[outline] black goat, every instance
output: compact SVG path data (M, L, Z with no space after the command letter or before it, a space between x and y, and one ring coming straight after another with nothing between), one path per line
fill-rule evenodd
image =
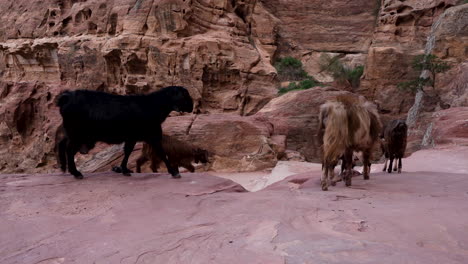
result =
M58 146L61 169L65 172L67 164L70 173L78 179L83 179L82 175L76 168L74 157L79 150L84 148L88 150L93 147L99 141L111 144L118 144L124 142L124 157L121 163L120 171L128 177L132 171L127 168L127 162L136 142L142 141L151 145L165 163L169 173L175 178L181 177L177 168L172 168L161 145L162 131L161 125L165 120L171 111L188 112L193 112L193 101L186 89L179 86L171 86L146 95L131 95L125 96L87 90L65 91L60 94L57 101L63 121L63 125L66 135L60 142Z
M401 173L402 165L402 159L404 155L406 149L407 141L407 132L408 128L404 120L391 120L386 126L382 135L381 134L382 139L381 144L385 157L385 164L383 170L384 172L387 168L387 162L389 158L390 160L389 166L387 172L390 173L392 172L393 159L398 159L398 173ZM395 161L394 171L397 171L397 161Z

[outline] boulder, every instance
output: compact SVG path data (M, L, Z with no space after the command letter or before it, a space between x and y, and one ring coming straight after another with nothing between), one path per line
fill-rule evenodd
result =
M434 125L432 129L432 136L433 140L436 145L451 144L467 146L468 144L468 107L454 107L449 109L443 110L433 113L433 121Z
M338 90L331 87L314 87L307 90L289 92L272 100L254 116L258 120L266 121L272 124L273 130L273 135L282 135L286 136L286 149L298 152L304 156L307 161L312 161L316 162L320 161L320 143L317 138L319 106L328 100L334 98L338 95L351 94L353 93ZM290 154L288 154L296 159L298 155Z

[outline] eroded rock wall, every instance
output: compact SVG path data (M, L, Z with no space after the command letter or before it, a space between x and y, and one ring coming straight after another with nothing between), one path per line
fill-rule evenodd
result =
M286 149L310 160L318 160L318 149L310 134L315 128L314 120L319 103L339 92L331 88L302 92L273 100L277 95L276 71L272 65L275 58L290 55L301 59L307 72L323 82L331 83L333 78L321 70L319 63L322 54L339 55L344 63L351 66L365 65L365 73L356 92L379 104L383 120L405 116L414 99L411 94L396 89L396 83L416 77L410 65L413 56L422 53L431 27L441 14L449 8L456 10L437 34L435 52L439 57L454 63L454 67L435 82L444 105L466 106L466 27L459 23L466 17L467 4L461 6L457 0L400 1L396 0L363 1L231 0L81 0L12 1L0 0L0 128L0 172L15 172L52 170L55 163L53 152L57 128L61 120L53 100L64 89L89 89L121 94L147 93L169 85L186 86L195 101L195 114L168 118L165 130L183 139L189 140L218 153L214 169L240 171L260 169L274 165ZM119 148L100 146L101 153L94 156L99 162L88 160L81 165L94 171L111 166L104 159L115 161L119 156ZM222 133L215 144L209 140ZM439 110L425 107L427 111Z
M359 92L378 102L382 112L394 117L404 117L414 102L414 96L409 91L402 91L396 87L398 83L416 78L418 74L412 67L412 61L415 56L423 54L432 26L443 12L459 2L455 0L431 0L415 1L383 0L377 20L377 24L367 58L366 65Z
M271 64L271 58L276 49L274 30L277 21L256 1L206 1L202 0L144 1L80 1L64 0L60 1L36 1L31 4L27 1L4 1L0 16L3 24L0 28L0 57L1 95L2 132L1 136L6 147L2 157L4 169L16 171L27 170L40 166L41 156L53 150L53 142L43 146L41 134L48 133L51 139L59 122L58 109L54 107L53 101L59 92L66 89L90 89L122 94L147 93L169 85L181 85L188 88L195 102L195 113L230 113L237 116L252 115L276 95L274 79L276 73ZM21 157L14 161L7 156L13 152L19 155L28 153L37 164L26 163ZM24 138L26 133L29 137L21 141L21 147L12 139ZM43 103L34 97L41 98L48 102L46 111ZM42 153L30 153L33 148ZM29 122L40 118L41 122Z

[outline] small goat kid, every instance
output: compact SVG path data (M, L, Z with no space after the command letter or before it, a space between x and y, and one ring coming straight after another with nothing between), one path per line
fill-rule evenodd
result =
M395 159L395 164L393 170L397 172L397 162L398 164L398 173L401 173L402 165L402 159L405 153L407 142L407 132L408 128L404 120L392 120L386 125L382 135L383 138L381 143L382 147L385 157L385 163L383 171L386 171L387 167L387 162L390 158L390 162L387 173L391 173L392 171L393 160Z
M162 146L164 150L167 155L169 162L173 167L183 167L192 172L196 171L191 162L200 163L208 163L208 151L198 148L188 143L183 142L179 140L174 137L163 134L162 139ZM136 161L137 172L140 173L141 171L141 166L148 161L151 161L151 168L153 172L157 172L162 161L157 154L150 145L144 143L141 153L140 157Z
M367 101L363 97L347 96L338 96L335 101L329 101L320 106L318 137L323 141L322 152L323 150L322 163L322 167L323 173L321 179L321 186L324 191L328 190L330 180L333 186L336 181L334 174L334 169L337 164L339 159L343 156L344 166L344 178L346 186L351 186L353 152L357 152L362 151L363 165L364 165L363 174L364 179L369 179L370 167L370 158L371 152L378 139L381 129L381 123L375 105Z
M186 89L179 86L170 86L146 95L131 95L125 96L87 90L65 91L60 94L57 101L63 121L63 127L65 131L65 137L58 143L59 159L61 163L61 169L65 172L67 165L70 173L80 180L84 177L76 168L74 157L77 152L84 147L88 150L93 147L99 141L111 144L118 144L124 142L124 157L121 163L120 169L124 175L129 176L132 171L127 168L127 162L136 142L142 141L151 145L165 163L170 174L175 178L181 177L177 168L171 167L161 144L162 130L161 126L171 111L188 112L193 112L193 101Z

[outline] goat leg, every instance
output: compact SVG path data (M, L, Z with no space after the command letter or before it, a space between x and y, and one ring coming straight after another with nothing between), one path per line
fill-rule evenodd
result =
M182 161L181 164L181 166L185 168L192 173L195 172L195 168L190 162L186 161Z
M347 186L351 186L353 165L353 150L349 148L348 147L345 151L343 161L345 170L344 171L344 177L345 185Z
M328 172L329 168L328 164L325 163L322 167L323 167L322 171L321 182L321 187L323 191L327 191L328 189Z
M398 173L401 173L402 169L402 159L400 156L399 158Z
M397 157L395 157L395 162L394 166L393 171L397 171L397 167L398 163Z
M384 166L382 171L385 172L387 168L387 165L388 159L389 158L385 157L385 161Z
M387 172L390 173L392 172L393 162L393 160L394 158L392 154L389 159L390 159L389 167L388 168Z
M365 150L367 151L363 151L363 171L363 176L364 180L369 180L370 178L370 165L371 167L370 158L370 150Z
M350 170L345 170L344 175L345 186L349 187L350 186L352 185L352 171Z
M179 172L178 167L172 167L172 166L169 161L163 148L160 140L158 141L159 140L151 142L154 152L155 150L156 152L160 158L165 164L169 173L171 174L173 178L180 178L181 176Z
M83 179L83 175L76 169L76 164L75 166L74 157L75 155L78 151L78 145L69 140L67 146L66 151L68 167L69 172L77 179Z
M153 161L151 162L151 166L150 166L153 173L157 173L159 168L160 161L158 159L157 161Z
M68 140L67 138L63 138L58 144L58 155L59 159L58 159L61 171L64 172L66 171L67 165L67 144Z
M335 166L337 165L333 166L328 170L328 180L327 180L329 185L335 186L336 185L336 181L334 184L335 176Z
M145 164L148 160L148 158L143 155L142 155L137 159L136 164L136 169L137 173L141 173L141 166Z
M133 150L136 143L136 141L126 141L124 145L124 157L121 163L121 171L124 176L131 176L131 173L134 171L129 170L127 167L128 160L130 155Z

